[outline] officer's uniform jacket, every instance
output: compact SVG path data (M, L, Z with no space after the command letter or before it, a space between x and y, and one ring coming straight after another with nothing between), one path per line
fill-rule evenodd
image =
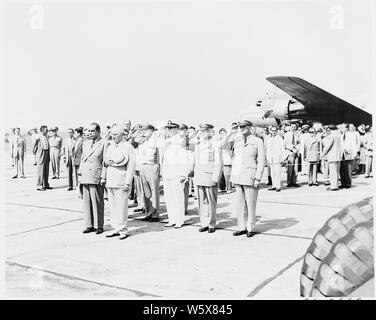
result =
M211 186L212 181L218 183L221 177L223 162L220 147L218 143L211 139L208 141L202 141L196 145L194 156L194 177L195 185L204 186Z
M258 137L250 135L247 139L242 145L238 144L238 146L234 148L234 157L232 169L231 181L235 184L250 186L254 185L254 179L261 180L261 179L265 165L265 158L264 145L262 139Z
M100 184L102 176L104 179L103 170L104 150L104 146L105 140L99 136L95 141L92 146L92 139L85 140L83 143L81 160L79 170L79 174L81 174L81 184Z
M306 161L310 162L318 162L320 159L321 142L319 138L310 136L305 138L303 148L303 158L308 160Z

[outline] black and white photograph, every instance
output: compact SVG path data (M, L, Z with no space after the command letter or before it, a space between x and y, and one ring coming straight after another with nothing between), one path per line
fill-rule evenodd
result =
M1 161L3 169L1 231L0 235L2 268L1 298L9 300L28 299L113 299L146 301L140 313L151 316L166 315L170 317L208 314L231 315L234 311L233 300L282 300L375 299L374 273L373 146L373 118L376 100L376 3L372 0L110 0L71 0L9 1L1 3L1 111L3 142ZM161 300L197 300L185 308L161 307ZM199 304L198 300L212 301L211 305Z

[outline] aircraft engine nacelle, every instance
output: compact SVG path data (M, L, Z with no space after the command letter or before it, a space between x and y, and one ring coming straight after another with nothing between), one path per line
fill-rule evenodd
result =
M281 100L276 100L273 105L273 110L270 116L281 120L298 119L303 118L306 113L306 108L302 104L295 100L291 99L279 99Z

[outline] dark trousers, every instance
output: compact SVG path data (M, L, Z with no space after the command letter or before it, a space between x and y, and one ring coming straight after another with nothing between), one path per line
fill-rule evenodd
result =
M84 223L86 228L93 227L97 229L99 228L103 228L104 222L104 187L100 185L90 184L82 184L83 197L83 201Z
M352 174L351 170L352 166L352 160L345 160L343 159L340 164L340 174L341 186L344 187L351 187L352 181L351 174Z
M73 188L73 165L72 160L69 156L68 159L67 165L68 177L68 186L69 188Z
M298 163L298 157L296 154L292 154L288 156L287 161L287 184L288 186L293 185L295 185L297 181Z
M44 150L43 153L43 162L37 166L37 187L40 188L48 188L49 186L48 180L49 174L49 167L50 157L49 150Z

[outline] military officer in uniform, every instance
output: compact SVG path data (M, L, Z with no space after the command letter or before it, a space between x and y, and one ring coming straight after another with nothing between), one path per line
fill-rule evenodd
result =
M50 151L50 155L52 171L52 179L59 179L60 175L60 162L62 143L63 142L61 137L57 134L58 130L58 128L57 127L53 127L50 131L52 132L52 135L49 139Z
M170 121L169 121L166 127L167 132L167 136L164 143L162 154L162 174L164 186L164 194L169 222L164 226L179 228L184 224L185 206L185 199L184 192L185 184L188 180L188 176L190 173L192 167L193 157L193 153L182 146L183 141L179 135L179 125Z
M234 149L234 157L231 180L235 186L236 190L236 206L238 226L238 231L234 232L233 236L239 236L247 233L247 237L251 237L255 235L254 231L256 220L256 206L258 194L258 189L265 165L264 145L262 139L256 136L256 129L249 120L244 120L239 123L239 129L244 139L242 143L239 141Z
M160 160L158 144L158 139L154 126L148 123L141 123L139 129L143 138L138 146L138 159L140 176L142 187L146 216L141 220L154 222L159 220L159 214L160 196L159 192L160 178Z
M128 203L128 196L135 170L135 152L133 146L128 142L126 140L124 136L128 130L119 125L115 125L111 130L111 138L105 151L104 160L104 175L108 192L108 197L110 208L111 227L114 229L106 237L110 238L112 237L119 236L121 241L127 237Z
M200 141L196 146L194 154L194 180L197 187L198 199L198 203L201 225L200 232L208 231L209 233L213 233L215 231L218 188L218 184L222 173L222 166L223 164L221 150L218 142L214 141L213 136L214 132L213 131L214 126L210 124L200 124Z

